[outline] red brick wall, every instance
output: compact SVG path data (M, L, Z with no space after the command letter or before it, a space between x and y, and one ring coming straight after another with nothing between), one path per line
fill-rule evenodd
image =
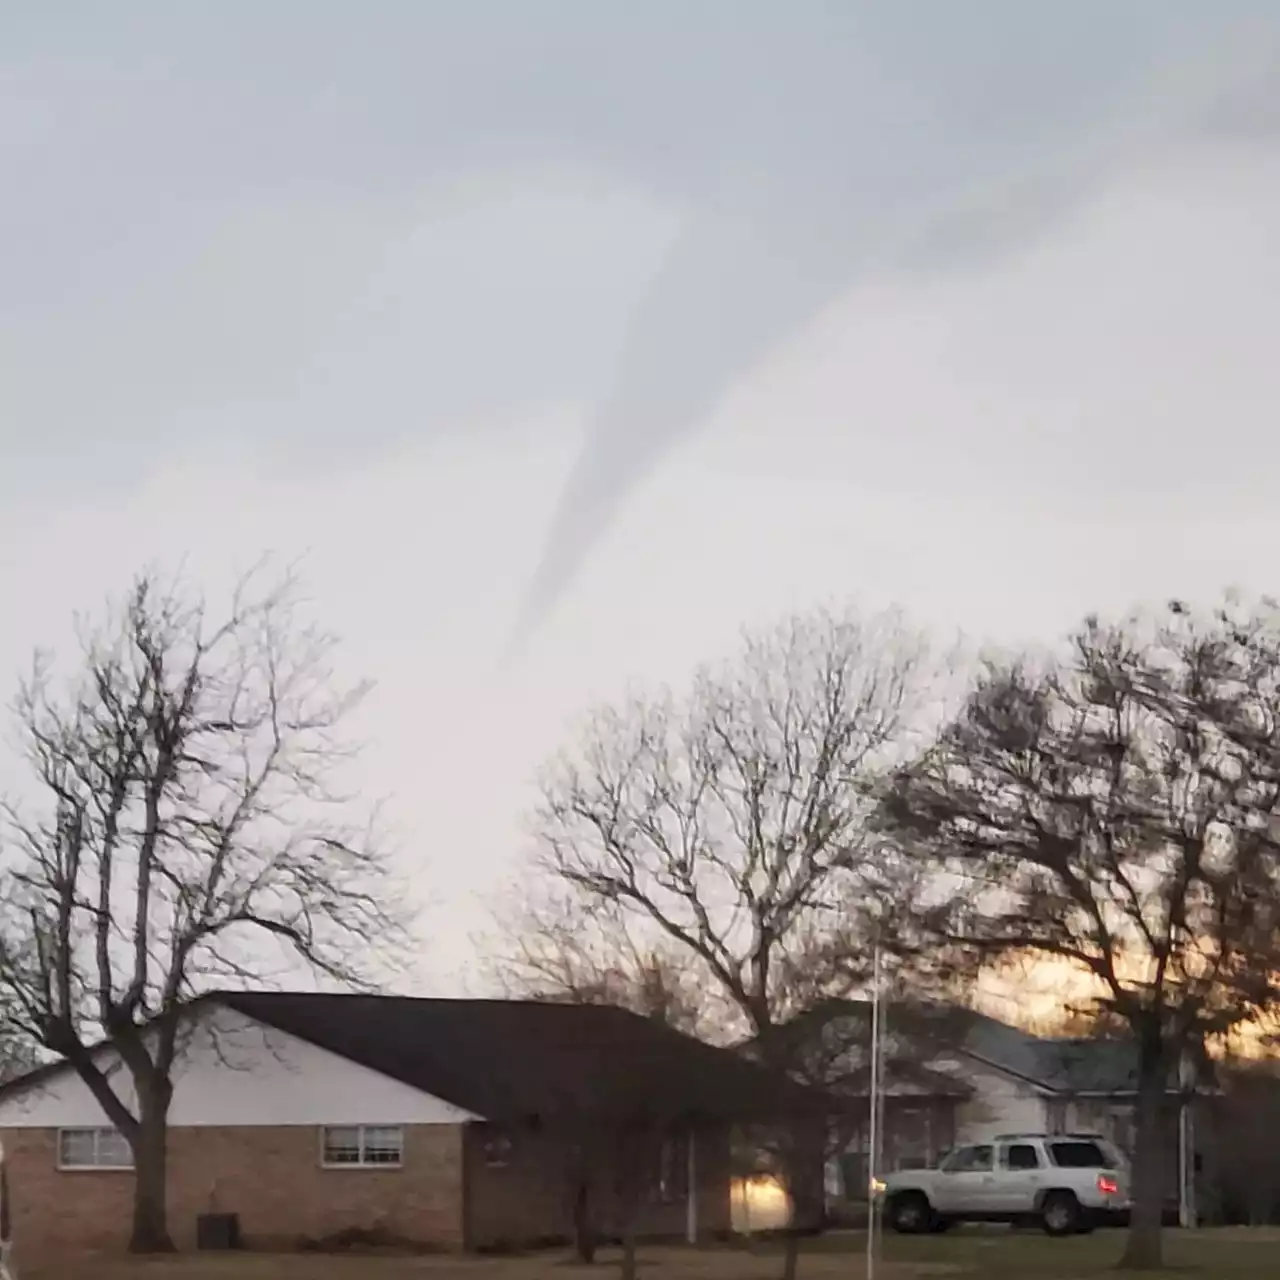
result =
M463 1245L462 1174L463 1129L459 1126L419 1126L406 1129L404 1166L393 1170L327 1169L320 1165L320 1132L316 1127L176 1128L169 1134L169 1225L178 1248L193 1248L196 1215L210 1211L237 1213L248 1245L293 1247L301 1237L318 1237L348 1226L383 1226L409 1239L455 1247ZM127 1171L60 1171L56 1164L56 1132L47 1129L5 1130L3 1138L9 1171L16 1263L56 1253L123 1249L128 1239L132 1199L132 1174Z

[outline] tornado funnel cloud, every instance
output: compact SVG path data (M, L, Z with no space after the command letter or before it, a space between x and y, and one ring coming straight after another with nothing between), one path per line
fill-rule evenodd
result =
M1254 38L1248 94L1239 90L1242 23L1225 23L1230 39L1211 55L1184 56L1190 45L1162 30L1154 9L1103 77L1113 90L1103 107L1086 85L1061 84L1035 109L1016 116L1017 128L976 131L964 110L929 118L929 130L896 132L892 149L864 138L861 166L841 166L838 150L802 149L755 157L751 172L766 175L760 186L739 177L700 209L635 314L608 393L589 419L583 444L553 514L540 557L511 636L507 654L519 648L554 608L633 491L675 447L703 425L727 393L764 358L799 332L870 273L885 268L928 277L987 266L1013 250L1030 246L1133 164L1216 121L1219 130L1268 134L1274 126L1274 45ZM992 72L984 50L968 49L947 84L959 107L980 105ZM793 118L788 138L823 137L827 116ZM1032 53L1053 44L1037 23L1017 31Z
M846 218L729 226L708 222L690 231L676 247L634 319L607 398L590 418L583 443L557 503L539 560L509 641L508 655L518 650L556 605L631 493L675 447L695 433L737 383L774 351L790 341L857 285L868 269L896 259L909 271L979 261L1015 246L1020 237L990 225L993 217L966 210L953 228L948 217L923 223L918 235L904 243L895 234L877 245L868 241L869 227L850 210ZM1025 232L1038 231L1059 210L1034 187L1034 206L1020 216L1016 209L998 208L996 217Z
M512 634L509 652L518 649L553 609L628 497L672 449L698 429L737 382L773 349L815 318L846 285L851 264L818 249L813 238L784 227L753 227L707 222L688 231L676 246L634 318L610 392L588 423L585 439L554 512L539 561Z

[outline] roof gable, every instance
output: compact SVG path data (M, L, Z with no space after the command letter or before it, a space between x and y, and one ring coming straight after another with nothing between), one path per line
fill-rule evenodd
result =
M474 1115L490 1120L522 1121L553 1118L628 1123L701 1119L728 1122L825 1113L834 1105L827 1095L800 1085L733 1052L704 1043L667 1026L616 1007L529 1001L430 999L376 995L229 991L208 993L184 1007L184 1016L216 1004ZM72 1070L66 1062L55 1062L0 1087L0 1099ZM110 1045L100 1044L92 1052L110 1052Z
M735 1120L826 1109L826 1099L734 1054L617 1007L529 1001L422 999L406 997L259 992L221 992L210 997L239 1012L493 1121L568 1116L637 1120L654 1114Z
M190 1010L190 1025L183 1033L172 1077L174 1090L169 1112L170 1124L185 1128L263 1127L338 1124L458 1125L478 1117L440 1098L222 1005L206 1002ZM60 1070L35 1077L0 1096L0 1128L96 1127L110 1123L100 1103L74 1070L64 1065ZM97 1053L98 1065L109 1075L114 1092L131 1112L137 1114L131 1076L108 1045Z

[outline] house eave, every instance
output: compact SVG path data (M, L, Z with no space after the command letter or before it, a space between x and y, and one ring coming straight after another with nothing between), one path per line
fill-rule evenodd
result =
M1040 1079L1027 1075L964 1047L958 1047L953 1051L994 1071L1031 1086L1044 1095L1050 1097L1060 1096L1060 1091Z
M1100 1099L1136 1099L1138 1090L1131 1088L1110 1090L1062 1090L1059 1095L1065 1098ZM1163 1097L1178 1097L1185 1093L1189 1093L1199 1096L1216 1096L1222 1093L1221 1087L1211 1086L1198 1086L1193 1089L1185 1090L1181 1088L1166 1088L1163 1092Z

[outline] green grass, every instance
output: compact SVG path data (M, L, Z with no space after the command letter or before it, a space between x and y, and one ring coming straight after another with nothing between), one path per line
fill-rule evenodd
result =
M63 1263L19 1263L21 1280L614 1280L618 1273L616 1251L606 1251L595 1268L570 1265L563 1250L508 1258L469 1258L441 1255L407 1258L360 1256L331 1258L312 1255L199 1254L150 1260L94 1259ZM1110 1275L1125 1243L1122 1232L1099 1232L1087 1237L1051 1239L1035 1232L964 1230L942 1236L910 1237L887 1236L876 1280L1087 1280ZM1280 1231L1221 1230L1196 1233L1166 1232L1167 1271L1147 1275L1158 1280L1278 1280L1280 1276ZM780 1274L780 1242L759 1240L755 1244L700 1249L641 1247L641 1280L776 1280ZM803 1242L798 1280L864 1280L865 1237L854 1233L835 1233Z
M1123 1231L1098 1231L1088 1236L1054 1239L1040 1233L974 1229L951 1232L942 1236L906 1237L886 1234L881 1255L887 1263L923 1264L926 1268L954 1266L952 1275L997 1280L1085 1280L1111 1272L1123 1250L1125 1237ZM1223 1229L1199 1232L1167 1231L1164 1237L1166 1272L1157 1274L1189 1280L1190 1276L1218 1280L1273 1280L1280 1276L1280 1230ZM804 1249L816 1253L846 1252L859 1256L865 1247L865 1236L852 1234L835 1234L805 1242Z

